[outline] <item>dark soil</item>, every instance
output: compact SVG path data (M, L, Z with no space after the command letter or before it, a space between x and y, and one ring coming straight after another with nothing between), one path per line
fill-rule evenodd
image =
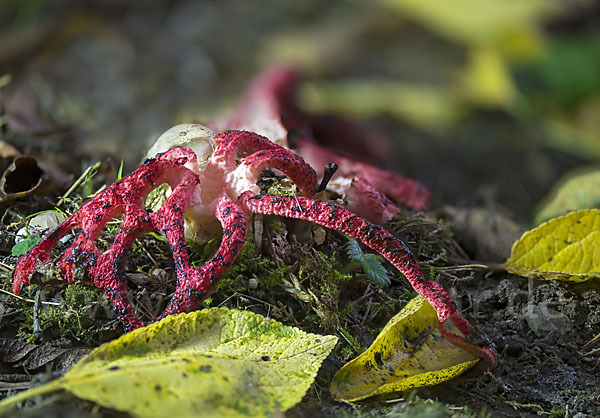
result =
M29 8L10 1L0 15L0 22L15 29L0 36L0 74L11 74L11 81L2 90L2 140L35 159L44 173L43 186L20 197L2 200L0 234L0 390L6 395L62 374L89 349L124 333L102 293L81 284L54 287L30 286L19 299L10 293L11 273L17 258L11 255L16 233L24 224L24 217L52 207L81 173L96 161L102 162L97 174L60 204L67 213L79 206L84 196L115 180L122 160L125 173L136 168L151 143L170 126L188 120L206 121L226 112L251 76L278 57L274 45L292 33L305 35L331 28L352 38L319 65L309 63L302 66L310 80L374 75L437 83L445 77L436 66L462 62L465 52L412 23L391 21L375 10L363 10L356 1L324 6L320 1L285 2L267 1L257 6L245 1L207 2L177 1L71 2L65 0ZM351 344L343 340L323 366L316 381L303 402L285 414L291 417L314 416L528 416L583 417L600 415L600 343L585 345L600 333L600 285L597 280L581 284L530 280L500 271L474 270L437 274L473 325L492 342L499 354L499 368L479 376L475 369L446 383L398 395L402 400L379 399L354 406L333 402L328 393L330 379L343 363L357 355ZM384 165L421 180L434 192L433 209L424 215L405 210L387 226L411 246L423 269L448 265L448 257L501 263L509 253L511 243L527 228L537 205L560 176L591 161L550 148L535 120L521 120L503 111L472 109L464 121L441 135L428 133L398 120L382 116L367 122L393 138L394 153ZM413 295L398 273L391 271L392 287L385 289L369 283L359 269L349 267L341 249L345 238L329 231L321 246L300 233L307 225L265 218L262 242L242 257L211 299L212 306L244 307L314 332L336 333L338 326L348 331L358 346L366 349L378 331ZM161 241L148 237L139 240L127 267L131 294L145 318L154 317L164 306L173 287L173 270L169 250ZM22 416L125 416L63 394L19 410ZM305 268L313 273L329 262L332 270L301 282L305 288L318 289L319 306L308 304L284 289L281 280ZM331 271L342 271L352 276L328 286ZM193 248L197 261L207 256L210 247ZM0 150L5 170L13 160L11 152ZM270 277L264 284L251 283L254 276ZM361 22L359 34L350 30L351 22ZM413 58L407 63L394 54ZM388 41L398 35L396 46Z

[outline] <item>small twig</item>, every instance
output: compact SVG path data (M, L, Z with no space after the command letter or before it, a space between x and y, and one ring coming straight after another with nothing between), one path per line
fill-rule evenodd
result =
M394 398L396 399L385 400L384 403L395 403L404 402L405 400L405 398Z
M370 311L372 304L372 298L369 298L369 299L365 313L363 316L362 323L363 324L365 323L367 319L370 312Z
M370 284L369 284L366 289L363 295L357 299L353 301L349 302L353 304L357 304L359 303L366 298L369 297L374 294L374 291L370 289Z
M0 262L0 268L5 269L3 270L9 273L10 273L14 271L14 266L11 266L6 264L2 262Z
M587 356L592 355L596 353L600 353L600 347L598 348L596 348L588 352L584 353L582 353L582 356Z
M431 266L430 269L436 271L457 271L477 269L477 268L484 269L488 269L489 267L488 265L484 264L463 264L465 265L445 266Z
M88 176L93 170L97 170L102 163L98 162L87 168L81 175L61 197L55 206L61 206L71 194L73 194L76 189L86 180Z
M0 292L8 295L24 302L31 303L35 303L36 301L35 300L26 298L16 295L9 291L0 288ZM41 304L44 305L60 306L60 303L56 302L41 301Z
M318 187L316 191L316 193L318 193L324 190L327 186L332 177L338 169L338 165L334 162L328 162L330 163L325 164L324 170L324 174L321 182Z
M35 301L33 311L33 335L36 340L40 339L42 334L42 330L39 321L40 300L41 289L37 289L35 297Z
M449 256L445 259L450 263L459 266L472 266L476 268L484 268L490 270L504 270L503 264L490 262L482 262L478 261L470 260Z
M594 337L581 348L581 351L586 351L588 350L594 345L598 342L600 342L600 334L599 334Z
M352 348L356 353L360 354L361 350L359 346L358 349L354 344L354 343L349 340L344 333L341 328L338 327L338 332L342 337Z

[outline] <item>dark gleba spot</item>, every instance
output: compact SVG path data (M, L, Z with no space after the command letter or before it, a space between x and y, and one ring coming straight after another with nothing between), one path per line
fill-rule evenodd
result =
M154 390L157 392L161 392L162 390L162 386L158 384L156 386L155 384Z
M198 370L201 372L205 372L207 373L212 371L212 367L209 365L205 365L207 366L200 366Z
M262 361L269 361L271 360L269 356L265 355L264 354L261 358Z

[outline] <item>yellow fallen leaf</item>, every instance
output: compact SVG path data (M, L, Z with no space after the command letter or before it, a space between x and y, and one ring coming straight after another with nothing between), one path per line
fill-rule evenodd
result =
M301 400L311 384L322 362L336 344L337 337L311 334L250 312L217 308L192 313L170 316L157 323L138 329L96 349L73 367L64 377L45 385L1 402L0 406L5 408L30 397L62 389L66 389L81 398L93 401L103 406L125 411L139 417L254 416L269 416L288 409Z
M511 254L504 266L511 273L528 277L574 281L584 281L600 276L600 210L594 209L585 209L555 218L524 234L513 246Z
M411 17L441 35L456 41L470 45L492 45L503 41L508 37L513 37L516 32L522 43L526 33L536 33L536 26L555 9L557 3L547 0L448 0L442 8L438 0L386 0L388 5L402 13Z
M434 385L450 379L462 373L477 363L478 359L447 341L440 333L436 313L428 302L420 295L412 300L394 317L389 321L370 347L362 354L342 367L335 376L331 385L331 392L335 399L341 400L356 401L377 395L401 391L416 387ZM447 329L460 335L459 331L450 325L448 321L445 325Z
M600 190L598 186L600 183L600 169L596 168L590 169L588 168L568 174L560 180L545 200L535 217L534 223L538 225L545 221L558 216L564 215L569 212L584 209L600 208Z
M460 75L460 92L468 101L478 104L490 107L503 107L508 108L512 105L516 98L517 94L507 63L496 49L490 48L473 48L469 51L468 64L464 71Z

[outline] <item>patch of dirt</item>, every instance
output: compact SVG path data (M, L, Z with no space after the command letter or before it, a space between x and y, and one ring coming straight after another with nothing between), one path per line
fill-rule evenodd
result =
M496 346L500 355L499 369L480 378L473 376L447 383L446 393L439 398L459 404L466 403L491 412L508 416L538 415L563 416L596 416L600 411L600 390L597 384L600 364L598 354L589 354L590 350L583 347L600 332L597 301L600 296L600 287L596 285L574 285L557 282L543 282L502 274L494 274L491 278L478 275L472 280L468 289L472 305L467 311L478 329L487 335ZM430 389L432 394L445 389L441 388Z

